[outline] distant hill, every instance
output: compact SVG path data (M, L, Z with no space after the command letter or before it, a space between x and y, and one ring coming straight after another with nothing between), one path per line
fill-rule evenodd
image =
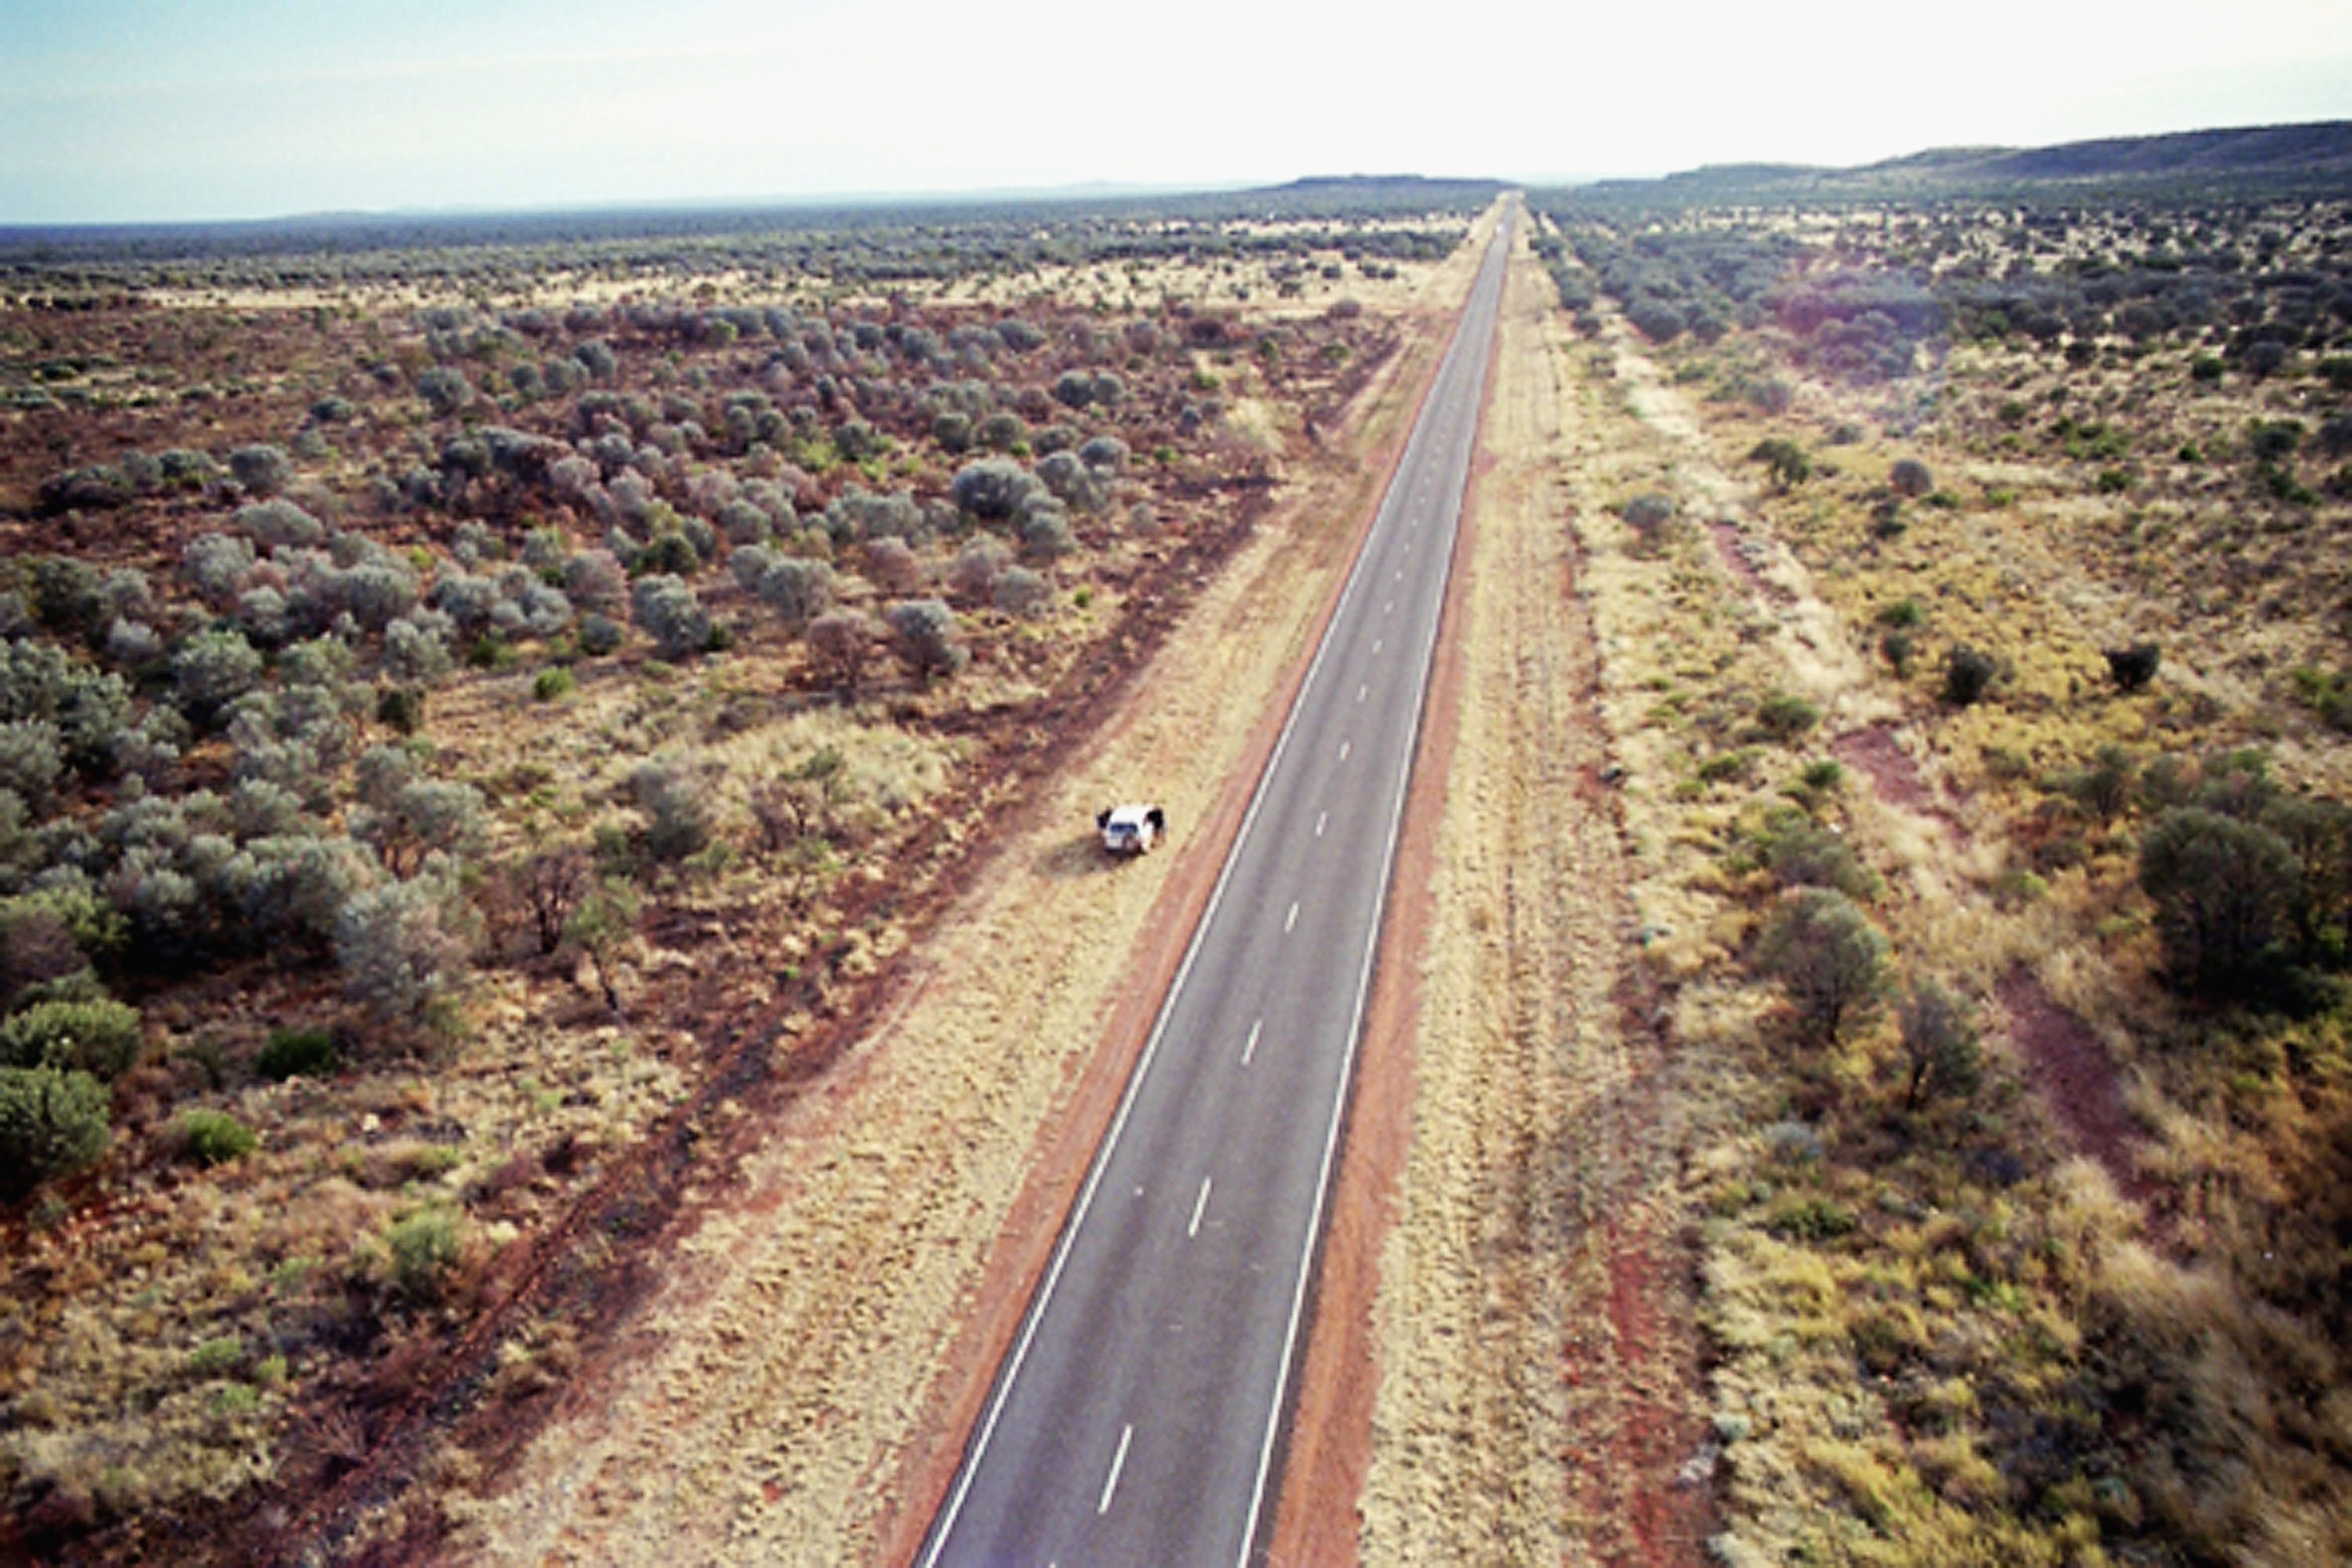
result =
M2161 193L2221 198L2285 195L2352 196L2352 121L2102 139L2035 149L1985 147L1936 149L1870 164L1845 168L1782 164L1711 165L1652 180L1611 180L1574 188L1573 198L1601 205L1695 205L1876 200L1955 196L1998 197L2066 188L2088 197Z

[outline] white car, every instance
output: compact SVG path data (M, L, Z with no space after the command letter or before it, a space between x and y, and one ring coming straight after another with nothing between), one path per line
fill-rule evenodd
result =
M1149 851L1166 831L1165 816L1160 806L1139 804L1122 804L1098 813L1096 820L1106 851L1119 855L1140 855Z

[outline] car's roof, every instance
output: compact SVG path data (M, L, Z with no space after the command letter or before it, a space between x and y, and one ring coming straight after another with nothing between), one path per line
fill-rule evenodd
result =
M1145 804L1127 803L1112 807L1109 814L1109 821L1115 823L1139 823L1154 808Z

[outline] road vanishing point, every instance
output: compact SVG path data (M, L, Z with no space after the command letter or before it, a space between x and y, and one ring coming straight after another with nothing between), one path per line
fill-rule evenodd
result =
M917 1562L924 1568L1239 1568L1263 1557L1301 1339L1491 355L1515 210L1497 227L1439 370L1180 968Z

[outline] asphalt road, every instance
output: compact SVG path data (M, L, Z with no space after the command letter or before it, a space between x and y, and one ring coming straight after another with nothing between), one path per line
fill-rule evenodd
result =
M1282 1417L1303 1323L1495 331L1509 227L1490 246L1460 323L1170 994L918 1563L928 1564L1233 1568L1261 1553L1278 1469Z

